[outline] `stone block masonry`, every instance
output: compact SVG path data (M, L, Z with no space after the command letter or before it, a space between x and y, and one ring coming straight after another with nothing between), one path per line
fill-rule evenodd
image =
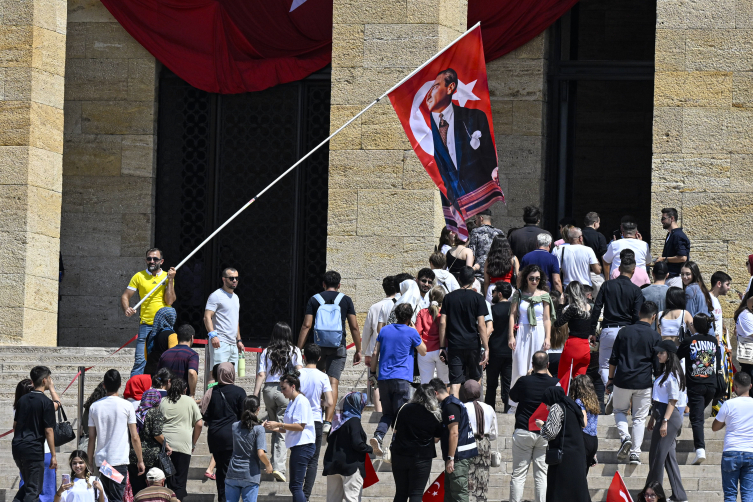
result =
M76 346L96 338L98 346L121 345L138 330L137 319L126 319L119 306L119 297L133 273L144 267L144 252L153 244L156 153L157 61L120 26L99 0L68 0L68 37L65 45L66 55L65 117L62 171L63 195L62 199L61 250L66 272L60 287L59 345Z
M63 125L66 24L66 0L15 0L3 3L0 27L0 344L16 344L54 346L57 342L58 255L59 251L62 179Z
M720 299L724 309L725 325L730 329L734 324L730 318L739 301L736 292L743 292L750 278L743 263L753 251L753 239L749 231L753 218L753 173L751 129L753 125L753 74L751 70L753 35L751 20L751 1L716 1L680 2L673 0L658 0L657 5L656 62L652 188L652 248L661 252L665 233L658 222L662 207L676 207L680 213L681 224L692 242L691 259L698 262L707 281L715 270L724 270L733 277L732 292Z

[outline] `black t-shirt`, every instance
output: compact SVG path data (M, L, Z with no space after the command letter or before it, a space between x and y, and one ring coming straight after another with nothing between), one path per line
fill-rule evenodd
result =
M461 416L461 410L460 406L455 403L448 403L443 406L442 420L445 427L452 423L459 423Z
M391 451L395 454L411 457L422 458L436 458L436 451L434 438L442 436L442 422L438 421L425 407L417 403L408 403L401 408L396 424L395 438L391 444Z
M688 386L701 385L716 385L715 374L720 363L720 351L718 342L715 336L707 335L695 335L690 338L685 340L681 343L677 353L678 358L685 360L685 375Z
M54 428L55 424L54 404L44 393L37 391L32 391L20 398L17 404L14 420L16 424L12 444L13 457L39 461L44 460L45 428Z
M583 244L591 248L599 260L600 261L608 249L606 239L603 234L591 227L584 227L582 230Z
M518 379L512 388L509 395L510 399L518 403L517 409L515 415L515 428L528 431L528 423L531 416L542 402L544 391L549 387L556 386L559 380L546 374L534 373Z
M508 345L509 325L509 321L511 304L508 300L492 305L493 332L489 340L490 357L501 356L511 357L512 352Z
M174 329L166 329L156 334L153 344L151 352L148 353L147 358L147 362L144 371L145 374L154 375L158 369L159 360L163 353L169 349L169 336L175 334Z
M446 295L442 303L441 314L447 316L445 334L447 346L451 349L475 349L479 347L478 323L477 318L487 316L488 310L484 297L472 290L460 288Z
M345 294L339 304L340 308L343 326L343 335L341 343L341 346L346 346L346 338L347 315L354 315L356 314L353 303L350 297ZM320 305L320 303L312 296L309 300L306 307L305 315L312 315L315 321L317 311ZM332 304L339 293L338 291L324 291L318 294L320 294L327 304ZM309 333L313 335L313 330Z

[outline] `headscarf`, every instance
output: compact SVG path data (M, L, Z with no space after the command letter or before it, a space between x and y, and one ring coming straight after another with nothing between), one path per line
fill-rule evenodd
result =
M123 396L126 399L132 399L135 401L140 401L145 391L151 388L152 383L152 379L151 375L145 374L130 377L126 384Z
M469 379L461 386L459 394L460 400L464 403L477 401L481 396L481 387L477 380Z
M565 394L564 390L560 385L545 388L543 396L542 402L550 407L555 404L558 404L563 407L563 412L567 413L565 409L570 408L578 418L581 430L585 425L582 410L576 402L567 396Z
M145 346L146 354L150 353L153 346L154 340L157 334L164 330L172 330L177 318L177 314L174 308L168 306L159 309L155 315L152 328L148 334Z
M159 406L162 398L162 395L158 389L149 389L144 392L139 406L136 411L137 428L140 433L143 429L146 416L148 411L154 407Z
M530 326L536 326L537 324L535 312L535 306L540 303L546 302L549 303L550 309L550 319L553 323L556 319L556 310L550 295L546 292L536 292L538 293L531 296L525 295L518 289L513 294L509 301L512 303L519 303L523 299L529 303L527 310L528 319Z
M235 378L235 370L233 364L228 362L220 363L217 367L217 384L207 389L200 402L199 407L202 414L205 414L211 401L213 390L220 385L229 385L234 384Z
M399 300L393 306L392 311L394 312L397 306L401 304L407 304L411 305L413 312L412 321L415 322L418 311L419 311L418 306L422 299L418 285L413 279L408 279L400 283L400 291L401 295Z
M367 402L367 398L366 394L359 392L351 392L342 399L338 405L338 411L333 418L330 434L334 432L342 426L347 421L354 418L360 421L363 409L365 408Z

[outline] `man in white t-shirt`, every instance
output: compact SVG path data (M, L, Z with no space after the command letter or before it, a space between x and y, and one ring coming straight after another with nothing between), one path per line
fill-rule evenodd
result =
M383 278L382 286L386 296L384 299L372 305L367 314L362 334L362 345L365 356L366 367L370 367L371 359L371 355L373 352L378 334L381 328L380 320L388 319L391 312L396 302L395 298L397 291L397 286L394 275ZM373 396L376 412L382 412L378 389L374 387L373 392Z
M738 493L738 482L743 502L748 501L753 493L753 439L753 400L750 395L751 383L751 376L744 372L737 372L734 377L733 384L736 398L725 401L722 405L712 425L712 431L718 431L726 427L721 468L722 485L725 502L736 502Z
M714 331L721 346L723 342L723 312L718 297L726 295L730 289L731 285L731 277L726 273L722 271L718 271L711 275L711 288L709 293L712 303L715 322ZM732 351L728 336L726 349Z
M210 367L225 362L229 362L236 366L238 361L238 352L244 350L244 346L241 340L239 325L239 298L234 292L238 284L239 274L235 268L227 268L222 271L221 277L223 284L222 288L216 290L208 298L204 315L204 323L211 341L210 360Z
M138 461L137 463L138 475L143 475L145 471L140 440L136 424L136 418L133 406L127 401L117 396L121 385L121 377L118 371L110 368L104 375L103 382L107 395L90 406L88 424L89 433L88 456L92 464L92 470L96 472L105 462L124 477L119 484L105 475L100 478L105 494L109 502L122 502L124 497L129 460L129 437Z
M300 384L300 391L309 400L314 418L316 438L314 455L308 463L303 491L307 499L309 499L315 483L322 440L323 436L329 433L335 409L331 386L327 374L317 369L317 364L321 356L321 348L313 343L305 345L303 350L306 366L300 370L299 378ZM324 422L322 415L322 402L324 406Z
M619 266L621 262L620 252L625 249L629 249L634 252L636 264L636 268L641 268L645 269L647 263L653 262L648 243L638 238L637 223L630 221L626 221L621 224L622 238L611 241L608 246L603 258L605 277L610 278L616 278L619 274Z
M597 275L601 273L601 267L592 248L583 245L583 238L581 229L577 227L571 227L567 233L569 240L569 245L562 245L555 248L552 252L557 258L560 264L560 269L564 288L572 281L577 281L584 285L592 286L591 276L591 272Z

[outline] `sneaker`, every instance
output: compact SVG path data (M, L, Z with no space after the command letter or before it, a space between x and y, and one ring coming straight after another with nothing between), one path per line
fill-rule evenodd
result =
M701 448L695 451L695 457L692 462L693 465L698 465L705 461L706 457L705 449Z
M322 433L323 437L327 437L331 429L331 422L325 421L324 420L322 427Z
M626 436L621 442L621 445L617 453L618 459L627 457L629 451L633 444L630 436Z
M628 464L636 465L640 465L641 463L640 459L639 454L635 453L630 453L629 460Z
M379 436L375 436L370 439L370 444L372 447L374 454L379 455L383 455L382 442L383 444L383 438L377 437Z
M608 416L613 414L613 392L608 395L607 401L605 405L605 412L604 414Z
M272 476L278 481L282 482L286 482L287 481L285 475L279 471L275 470L272 472Z

